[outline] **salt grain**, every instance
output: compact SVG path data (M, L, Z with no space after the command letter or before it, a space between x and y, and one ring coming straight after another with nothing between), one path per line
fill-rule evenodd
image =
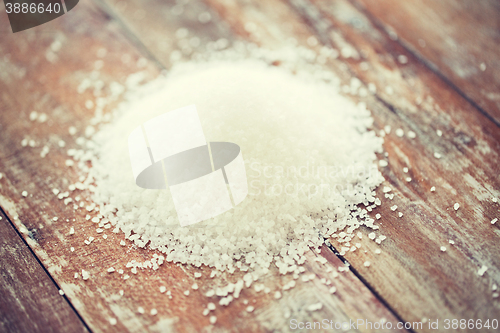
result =
M456 212L460 207L460 204L459 203L455 203L453 207Z
M480 276L483 276L486 271L487 271L488 267L484 265L478 270L477 274Z
M211 325L212 323L212 325L216 323L217 319L217 317L215 316L210 316L209 321Z
M441 246L440 249L443 253L444 252L446 251L446 247L445 246Z
M495 224L498 220L498 218L495 218L491 220L491 224Z

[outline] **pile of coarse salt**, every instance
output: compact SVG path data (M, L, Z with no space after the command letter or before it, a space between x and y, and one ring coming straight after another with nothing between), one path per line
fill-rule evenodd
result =
M334 75L322 67L306 66L289 70L292 66L283 59L280 66L273 66L261 59L252 58L242 59L218 56L216 60L189 62L175 65L169 73L127 94L126 99L115 112L110 122L101 126L87 144L88 150L75 152L74 157L82 166L88 161L93 162L85 182L90 185L94 201L98 208L98 220L103 223L110 223L138 246L162 251L166 261L200 266L204 265L232 273L238 270L250 273L255 277L265 274L273 264L282 274L303 272L298 267L305 262L305 252L312 248L317 250L329 236L348 242L355 235L354 231L362 225L377 229L367 212L381 203L373 190L384 180L376 165L376 152L381 152L383 140L371 130L372 120L370 113L363 105L357 105L339 93L339 86ZM245 161L249 190L247 198L236 207L212 219L187 227L180 227L169 190L142 189L135 184L129 159L127 141L129 133L140 124L158 115L191 104L196 105L207 141L224 141L239 144Z

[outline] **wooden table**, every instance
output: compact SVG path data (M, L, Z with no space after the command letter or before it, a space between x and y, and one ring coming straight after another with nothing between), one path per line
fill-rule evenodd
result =
M0 15L0 135L0 217L0 332L77 332L81 331L158 332L236 332L289 331L291 318L319 321L324 318L338 322L362 319L374 322L406 322L408 327L390 331L437 332L471 331L494 332L493 327L444 329L445 319L500 320L500 299L494 285L500 286L500 223L489 223L500 216L500 157L500 2L493 0L377 0L240 0L192 0L188 1L158 0L83 0L71 12L47 24L12 35L3 6ZM204 43L224 38L230 42L241 40L276 49L291 37L318 50L324 44L340 51L340 58L328 60L327 65L346 85L353 76L376 87L376 93L352 99L365 102L373 114L377 132L389 124L393 130L384 139L388 166L381 168L386 180L376 193L383 198L382 186L390 186L395 196L371 214L381 213L380 230L388 238L379 246L365 236L359 241L365 251L348 252L342 257L335 251L339 244L334 240L320 252L328 263L321 265L312 251L303 267L317 278L305 283L299 278L296 287L284 292L279 300L261 290L245 289L239 299L226 306L218 306L219 297L205 297L206 290L235 280L230 276L210 279L210 270L165 263L156 271L146 270L131 274L126 262L150 260L155 252L119 244L124 234L109 232L105 242L93 223L85 220L85 209L75 211L56 197L51 189L65 189L79 177L76 169L65 166L66 150L77 145L67 129L74 125L81 136L93 115L86 100L95 100L93 89L78 92L81 82L99 67L104 94L113 82L123 83L130 74L143 71L147 82L171 65L171 53L179 48L175 35L181 27ZM335 294L321 282L348 262L351 268L334 279ZM215 326L201 313L209 301L217 304ZM291 279L280 275L274 270L264 284L279 287ZM46 122L29 121L32 110L48 115ZM323 303L322 310L307 312L305 308L316 299ZM417 133L415 138L395 136L396 128ZM201 288L187 297L181 293L196 281ZM132 278L106 272L110 266L125 270ZM389 331L361 326L355 332ZM39 156L45 144L51 149L45 158ZM389 208L394 203L403 214L401 218ZM82 268L90 273L88 281L81 278ZM244 299L256 309L247 313ZM166 285L172 297L158 291ZM428 327L439 319L439 331ZM83 243L89 236L97 238L89 245ZM477 273L483 265L489 269L481 276ZM105 112L111 111L118 101L106 106ZM58 141L64 140L67 146L59 148ZM202 278L194 278L194 272L202 272ZM71 225L78 231L70 236ZM85 201L89 193L79 193ZM422 328L413 324L424 321Z

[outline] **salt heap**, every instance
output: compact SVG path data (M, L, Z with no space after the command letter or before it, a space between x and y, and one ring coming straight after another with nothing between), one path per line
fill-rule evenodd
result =
M360 225L374 226L362 205L373 207L376 201L374 189L384 180L376 166L376 152L381 152L383 140L368 128L373 124L370 112L339 94L338 85L320 80L310 71L292 73L288 70L255 59L183 63L176 66L165 77L161 77L130 94L115 113L112 121L101 128L92 138L91 150L86 155L93 165L86 183L95 182L93 200L99 206L103 221L107 220L138 246L159 250L165 254L166 261L208 266L231 273L240 270L263 274L274 264L282 274L299 271L297 266L305 261L304 253L323 244L324 238L334 234L348 240ZM234 142L240 146L246 165L249 193L246 199L236 207L212 219L187 227L180 227L169 190L142 189L135 185L128 154L127 139L130 132L140 124L158 115L191 104L196 105L207 141Z

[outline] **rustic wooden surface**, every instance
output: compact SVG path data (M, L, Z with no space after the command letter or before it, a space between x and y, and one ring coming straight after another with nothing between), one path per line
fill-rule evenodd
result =
M46 272L9 222L4 214L0 212L0 258L0 310L2 314L0 318L0 332L60 332L64 331L79 332L89 332L66 299L60 294L57 286Z
M407 46L426 31L416 23L406 35L397 29L410 19L405 15L389 23L405 43L397 40L382 27L386 19L398 17L379 14L365 0L366 10L348 1L217 1L213 0L184 2L150 0L108 1L81 2L71 13L43 26L9 36L6 20L1 20L0 51L0 171L5 175L0 181L0 205L84 321L92 331L242 331L287 331L287 318L331 319L340 321L360 319L416 322L425 319L500 319L500 304L492 295L492 284L500 285L498 227L488 222L499 215L499 206L491 198L500 196L499 166L500 132L494 121L497 112L481 94L482 89L493 89L498 67L488 61L487 76L477 77L471 84L459 80L437 60L448 52L434 35L427 33L425 53ZM98 78L104 82L104 96L111 82L124 83L128 75L144 70L146 81L154 78L163 67L169 68L171 52L178 49L174 33L183 26L203 42L225 38L230 41L249 40L266 47L277 47L291 36L304 46L313 35L323 44L337 48L344 55L325 64L347 84L352 77L375 84L378 93L360 99L372 110L377 131L390 124L392 132L384 138L389 166L382 169L395 197L379 207L381 233L389 237L379 246L365 236L360 241L368 253L362 251L350 252L343 256L351 265L351 270L332 280L338 291L332 295L319 279L331 277L327 270L344 265L326 246L320 254L329 261L324 265L308 260L305 268L317 278L306 283L300 281L278 301L270 295L247 288L229 307L216 306L217 323L213 328L201 313L209 300L217 304L218 298L209 299L202 294L211 287L225 284L226 277L209 278L210 270L164 264L156 271L140 271L136 276L123 266L131 259L142 261L152 258L153 252L119 244L124 235L107 232L107 241L94 231L96 226L85 220L86 210L75 211L53 195L52 188L64 189L79 176L77 170L65 166L66 149L78 146L68 131L68 126L76 126L81 136L93 113L84 106L86 100L96 99L90 89L80 95L77 91L80 81L91 75L97 60L104 61ZM477 66L473 51L475 38L468 38L462 59L467 59L466 66ZM283 286L289 279L274 272L264 279L267 286ZM44 123L30 122L27 117L32 110L47 113L49 120ZM304 307L319 300L324 303L324 308L309 315ZM398 128L415 131L416 138L398 137L393 133ZM22 147L21 141L27 136L37 142L36 148ZM124 269L130 278L105 271L111 266ZM456 21L443 20L438 27L447 32ZM200 286L200 291L183 296L195 280ZM200 24L198 16L209 11L213 20ZM247 314L242 299L248 299L256 311ZM39 154L45 143L50 146L50 153L42 160ZM162 284L172 291L172 300L158 290ZM482 278L476 274L482 264L489 268ZM82 268L90 272L91 279L84 281L81 277ZM388 208L394 204L404 214L402 218ZM396 59L404 54L409 61L403 65ZM64 150L56 144L61 138L67 142ZM89 246L83 243L90 235L96 238ZM194 271L201 271L204 277L194 280ZM103 59L96 56L104 47L107 51ZM484 22L484 29L491 29L491 19ZM154 317L148 313L153 307L159 311ZM452 207L456 201L462 206L457 212ZM57 39L62 45L59 51L53 44ZM71 225L76 229L75 235L68 235ZM340 251L341 245L332 239L333 246ZM111 325L109 318L117 318L117 325ZM436 159L433 152L440 152L444 157ZM438 63L438 69L430 67L426 63ZM482 33L480 43L489 41ZM446 252L439 251L442 244L448 248ZM435 135L438 129L444 133L442 137ZM20 194L25 190L30 194L25 198ZM146 314L136 312L141 305ZM382 254L373 254L378 246ZM469 23L480 25L479 19Z

